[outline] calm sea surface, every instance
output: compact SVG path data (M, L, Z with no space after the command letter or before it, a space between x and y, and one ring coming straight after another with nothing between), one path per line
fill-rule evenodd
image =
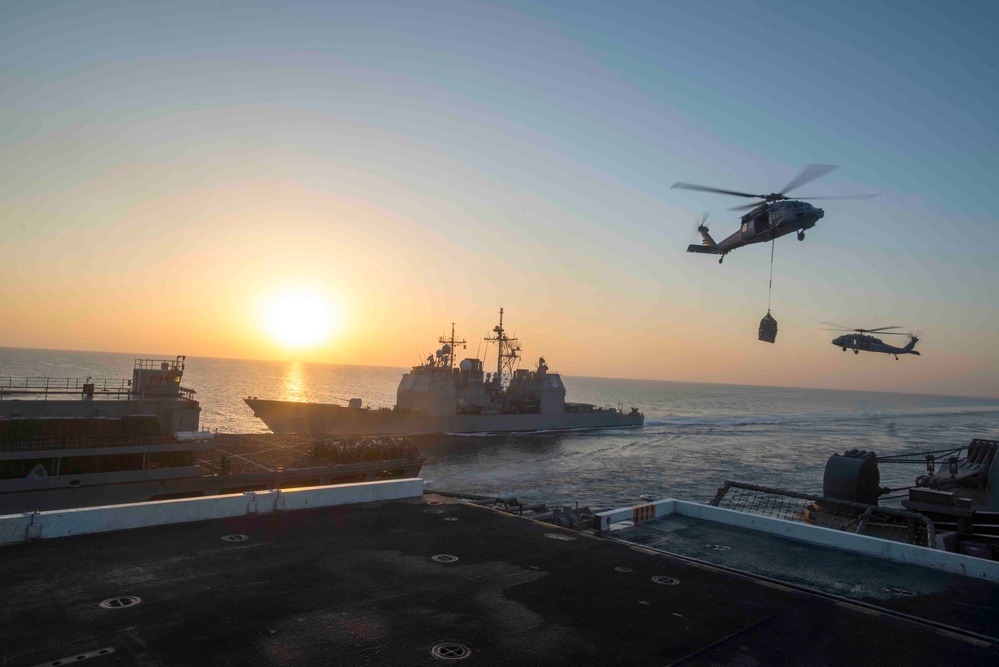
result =
M427 460L422 475L431 489L513 496L532 502L586 504L605 507L631 504L644 492L705 502L725 480L745 481L819 493L824 463L831 454L858 447L886 454L937 449L967 444L973 437L999 438L999 400L992 399L589 378L565 376L569 401L638 408L647 416L644 428L584 432L428 437L417 439ZM408 369L188 357L183 386L196 390L202 406L201 426L226 432L268 432L240 399L249 395L278 399L328 402L357 396L372 406L392 406L401 374ZM135 358L160 358L164 355L75 352L0 348L0 376L92 377L96 379L129 379ZM919 466L882 466L882 483L895 487L911 484Z

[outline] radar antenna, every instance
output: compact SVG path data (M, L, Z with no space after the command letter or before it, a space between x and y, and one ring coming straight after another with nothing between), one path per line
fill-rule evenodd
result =
M503 327L503 317L504 309L500 308L500 322L493 330L496 336L484 338L486 341L496 343L498 347L497 368L493 381L501 388L508 381L513 372L513 367L520 357L521 346L516 337L508 337Z
M468 341L462 340L456 340L455 335L455 323L452 321L450 339L443 336L439 337L438 342L444 346L442 350L447 358L445 362L452 372L454 368L454 361L457 345L461 345L464 350Z

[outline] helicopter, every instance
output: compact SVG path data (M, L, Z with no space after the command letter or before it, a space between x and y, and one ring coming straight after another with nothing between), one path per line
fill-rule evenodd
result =
M919 356L920 352L913 349L918 341L918 337L914 335L887 331L887 330L901 328L896 326L881 327L872 329L850 328L828 322L820 323L836 328L829 331L847 331L854 332L839 336L830 342L845 351L849 348L857 355L861 351L880 352L895 356L897 361L900 354L911 354ZM903 347L898 347L887 344L870 334L879 333L882 335L908 335L911 341Z
M702 245L692 244L688 246L687 252L720 255L719 264L723 261L725 255L737 248L756 243L771 241L796 231L799 242L805 239L805 230L812 228L824 215L824 211L806 202L790 198L785 194L838 168L833 165L810 164L805 166L802 170L781 192L759 195L679 182L675 183L672 188L684 189L725 194L762 200L730 209L735 210L753 209L741 217L741 228L717 244L712 238L706 225L706 214L701 220L697 228L702 238ZM806 197L802 199L864 199L878 196L876 194L862 194L818 197Z

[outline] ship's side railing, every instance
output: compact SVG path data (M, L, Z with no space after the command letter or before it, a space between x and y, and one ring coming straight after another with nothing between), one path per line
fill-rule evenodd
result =
M175 359L135 359L134 366L135 369L172 370L183 370L185 357L178 357Z
M816 523L811 519L814 511L821 511L826 508L848 509L854 518L844 518L838 528L861 534L875 532L875 527L885 528L877 519L895 520L907 530L909 543L914 544L923 540L919 538L925 535L925 547L936 548L935 526L930 519L922 514L905 510L819 496L782 489L726 480L708 505L765 516L806 523ZM811 505L803 505L802 500L810 501Z
M129 398L131 380L93 380L89 378L63 378L20 376L7 376L0 379L0 400L17 396L33 396L45 400L50 395L60 396L71 395L83 395L85 388L89 389L89 385L93 385L93 395L101 397Z
M178 444L177 440L171 436L159 435L146 435L146 436L112 437L89 436L85 437L44 437L28 438L14 442L0 443L0 451L40 451L74 449L83 449Z
M85 393L95 399L131 400L132 396L131 391L131 380L92 380L88 378L73 378L27 377L8 376L0 378L0 400L29 396L35 397L35 400L47 400L49 396L59 397L72 396L83 397ZM178 388L180 396L195 401L196 390L183 387Z

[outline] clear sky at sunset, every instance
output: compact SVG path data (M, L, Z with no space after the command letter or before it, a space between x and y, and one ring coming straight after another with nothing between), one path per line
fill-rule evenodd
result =
M0 346L115 351L409 366L454 322L473 355L502 305L529 362L543 354L553 369L569 375L907 391L999 396L999 130L999 4L988 2L378 2L229 2L7 2L0 5L0 285ZM719 265L713 257L685 253L704 210L716 240L736 230L738 198L669 188L677 180L761 193L782 187L808 162L841 165L800 194L882 193L875 200L819 202L826 215L800 244L792 235L776 241L772 312L780 326L775 346L757 341L757 325L767 309L770 245L740 249ZM894 325L922 332L919 358L841 353L819 321L867 327Z

